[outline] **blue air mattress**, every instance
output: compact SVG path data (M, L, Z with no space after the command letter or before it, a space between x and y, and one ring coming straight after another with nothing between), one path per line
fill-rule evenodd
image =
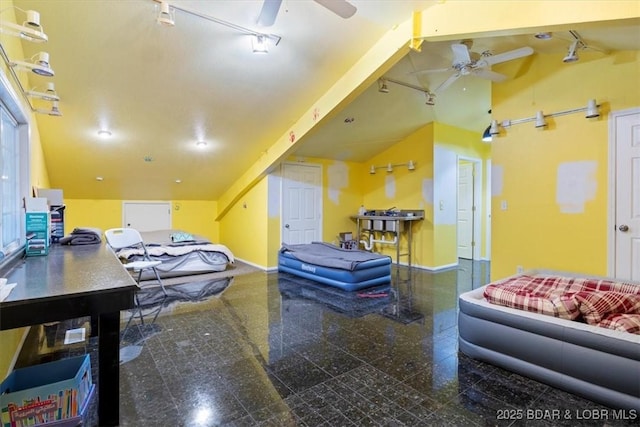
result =
M279 252L278 270L348 291L354 291L391 282L391 257L363 251L346 250L329 244L318 242L308 244L296 245L284 245Z

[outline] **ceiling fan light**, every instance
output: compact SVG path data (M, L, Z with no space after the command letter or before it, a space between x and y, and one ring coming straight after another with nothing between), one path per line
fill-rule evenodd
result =
M264 54L268 53L268 47L267 36L262 34L254 34L252 38L252 45L253 53L260 54Z
M535 125L536 128L545 128L547 125L544 115L542 111L538 111L536 114Z
M588 101L586 113L585 117L588 118L595 118L600 116L599 109L598 111L598 106L595 99L591 99Z

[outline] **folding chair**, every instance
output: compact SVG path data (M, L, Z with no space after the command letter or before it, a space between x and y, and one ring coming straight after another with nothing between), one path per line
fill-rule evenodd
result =
M149 255L143 240L139 232L132 228L114 228L105 231L105 237L109 246L115 251L124 248L139 248L143 250L143 260L125 263L123 264L126 269L131 270L138 273L136 281L139 286L140 284L143 271L150 269L154 272L155 276L166 296L166 290L157 270L156 267L162 263L162 261L152 260Z

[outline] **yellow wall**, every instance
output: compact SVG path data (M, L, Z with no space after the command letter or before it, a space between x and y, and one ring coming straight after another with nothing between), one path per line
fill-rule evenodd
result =
M49 180L36 120L36 116L31 111L22 98L18 97L18 101L23 105L23 110L29 114L29 126L30 140L29 145L30 187L48 187ZM0 331L0 371L1 379L11 369L13 360L21 345L22 340L28 329L23 327L15 330ZM0 42L10 58L23 58L24 55L20 39L16 37L0 34ZM4 11L1 19L16 23L13 7L13 0L3 0L0 8ZM25 72L17 72L23 86L30 87ZM7 79L13 84L6 69L4 61L1 61L0 66ZM15 93L19 93L19 89L15 88Z
M71 233L75 227L91 227L105 230L122 226L122 200L98 200L76 199L65 199L65 234ZM209 238L213 242L220 242L219 225L215 220L217 206L216 202L208 201L176 200L172 202L172 228L186 231Z
M607 275L608 155L608 112L640 106L640 59L637 52L616 52L606 55L584 51L580 53L580 61L570 64L563 64L560 56L537 54L530 63L527 73L514 80L509 80L493 86L493 117L499 121L531 117L540 109L546 114L586 106L587 100L594 97L602 106L600 119L585 119L584 112L547 119L550 126L545 130L536 129L531 121L501 130L500 136L493 139L492 150L495 178L502 177L492 201L492 280L516 273L517 265L525 269L538 268L556 269L601 275ZM559 166L574 163L580 167L593 164L594 170L570 184L582 188L588 187L589 196L582 205L577 206L578 213L564 213L557 199L558 174ZM507 204L507 210L500 210L503 202ZM506 70L506 68L496 67L496 71Z
M232 251L235 257L259 266L268 266L268 247L269 225L268 202L269 178L265 177L245 193L237 203L233 204L226 214L220 221L220 241Z
M425 267L434 267L433 236L433 151L433 124L428 124L393 146L369 159L361 175L364 182L364 205L366 209L388 209L394 207L401 209L420 209L425 210L425 220L413 222L412 264ZM389 254L396 260L396 251L393 245L375 245L374 250ZM385 168L377 169L374 175L369 174L369 166L384 166L388 164L404 164L393 168L393 173L388 173ZM406 237L402 234L401 247L401 253L405 253L407 248ZM415 170L410 172L406 166L409 160L413 160L415 164ZM402 257L400 262L406 262L408 258ZM392 235L387 234L386 239L392 239ZM380 238L378 232L375 240Z

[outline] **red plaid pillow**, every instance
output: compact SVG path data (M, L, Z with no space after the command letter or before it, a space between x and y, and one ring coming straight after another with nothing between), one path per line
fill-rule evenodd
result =
M587 323L594 325L599 324L608 314L640 314L640 295L623 293L619 292L606 291L604 292L579 292L574 295L577 302L580 312Z
M598 326L606 328L630 333L640 335L640 314L610 314L603 320L598 324Z

